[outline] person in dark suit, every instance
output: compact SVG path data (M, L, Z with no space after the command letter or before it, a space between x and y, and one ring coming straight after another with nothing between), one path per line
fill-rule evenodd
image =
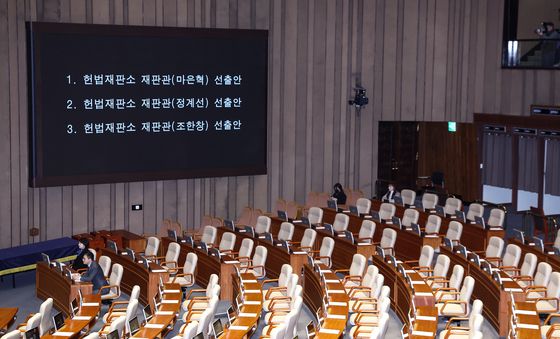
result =
M346 204L346 200L347 198L342 186L340 183L336 183L333 188L333 193L331 196L331 197L336 199L337 204L342 205Z
M93 285L93 289L92 294L98 294L102 286L108 285L101 268L97 262L93 260L93 255L90 251L86 251L83 256L82 262L88 267L87 271L80 276L80 281L85 282L91 282ZM109 289L103 289L101 294L107 294L109 291Z
M399 192L395 190L395 186L393 184L389 184L388 187L388 192L382 197L382 201L387 202L394 203L394 199L396 196L400 196L400 194Z
M86 269L89 267L83 263L83 257L85 253L85 252L89 252L89 240L85 238L81 238L78 243L78 252L77 256L72 265L72 268L77 271L77 270L82 269Z

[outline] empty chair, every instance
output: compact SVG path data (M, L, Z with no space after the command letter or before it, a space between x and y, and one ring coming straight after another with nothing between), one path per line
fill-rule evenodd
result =
M220 253L229 253L233 251L235 244L236 240L236 236L234 233L230 232L223 233L218 249L219 248Z
M148 237L147 242L147 244L144 252L144 256L148 258L154 258L158 256L159 247L160 241L157 237Z
M396 206L390 203L382 203L380 206L379 212L379 216L381 220L391 220L392 218L395 214L396 210Z
M41 334L40 326L42 318L42 314L40 313L36 313L27 319L26 323L21 327L18 329L22 332L25 332L30 330L36 327L39 327L40 336ZM50 317L51 316L47 317L50 318Z
M194 276L196 269L198 260L198 256L193 252L189 252L186 257L183 267L179 269L179 272L172 277L170 277L170 283L176 283L180 284L182 288L185 288L193 286L195 282L195 276Z
M311 207L308 212L307 217L311 225L315 224L319 224L322 223L323 214L323 210L319 207Z
M461 339L466 337L471 338L471 334L476 334L480 333L484 318L481 314L475 314L465 318L451 318L457 320L468 320L469 327L449 327L449 323L445 330L440 332L439 339Z
M369 265L366 270L366 272L362 279L360 286L347 286L346 290L348 294L351 299L355 299L369 297L371 293L371 288L373 285L376 278L379 273L379 269L374 265Z
M441 316L468 316L470 311L470 300L474 286L475 281L471 276L467 276L464 280L463 285L458 295L451 292L442 292L445 294L453 294L454 299L444 300L438 301L435 306L438 308L438 314Z
M0 337L0 339L21 339L22 337L22 333L18 330L17 329L7 333Z
M475 217L479 217L482 218L484 213L484 206L480 204L476 203L472 203L469 205L469 209L466 216L466 219L472 222L476 221L475 220Z
M369 214L371 207L371 202L369 199L363 198L358 198L356 204L357 209L360 214Z
M505 212L501 209L497 208L495 208L490 211L490 215L488 221L487 220L487 225L492 228L503 228L503 225L505 216Z
M416 197L416 193L414 190L406 189L402 189L400 193L404 204L411 206L414 206Z
M207 225L208 226L204 226L202 235L200 241L211 247L215 243L216 239L217 231L216 227Z
M303 287L296 282L294 288L290 291L292 292L285 297L279 298L275 298L266 301L263 307L264 310L271 311L265 317L265 323L270 324L270 318L274 315L283 312L287 313L292 309L294 301L298 297L302 297L303 291ZM295 274L291 275L294 276Z
M175 242L171 242L168 247L168 249L165 257L163 258L164 260L159 263L161 266L167 270L171 270L175 271L178 267L178 259L180 252L180 246L179 244Z
M412 269L419 270L423 270L423 272L426 272L426 270L431 270L433 257L434 255L434 248L428 245L424 245L421 250L421 254L420 255L419 260L409 261L405 261L405 263L413 265Z
M100 287L99 293L102 293L102 289L109 289L108 293L100 295L102 300L112 300L120 297L120 285L122 278L123 272L124 270L122 265L116 263L112 265L111 273L109 279L109 285Z
M347 287L350 286L356 286L361 285L362 280L366 267L367 261L366 257L361 254L357 253L353 255L352 263L349 269L343 269L335 270L336 273L349 273L343 277L342 283Z
M51 298L47 298L41 305L39 311L40 316L41 314L41 319L39 329L40 335L43 335L47 333L53 326L52 318L51 316L53 305L53 299Z
M290 335L286 338L294 338L297 334L295 328L299 316L303 305L303 298L296 295L293 299L289 310L281 312L274 314L266 314L265 320L268 325L263 329L263 333L269 333L271 328L279 325L284 323Z
M199 308L193 309L186 312L182 315L183 319L186 323L199 321L200 322L204 314L209 311L213 318L219 299L218 295L214 294L206 304ZM215 289L219 289L219 286L214 286Z
M251 223L253 210L251 207L247 206L245 207L244 207L241 213L236 221L236 224L244 226L252 224ZM206 223L209 224L211 223Z
M186 312L182 316L184 320L197 320L204 309L211 307L210 308L214 306L213 303L217 303L219 300L221 285L216 284L211 288L210 295L202 298L198 297L193 297L190 302L187 306Z
M109 309L102 318L105 323L112 322L107 319L114 319L120 316L126 315L127 308L131 301L138 300L140 293L140 286L135 285L132 290L128 301L114 301L111 305Z
M287 291L287 285L291 276L293 272L293 267L289 264L283 264L281 268L281 273L277 279L270 279L264 280L262 284L263 286L268 283L277 283L277 286L272 287L268 289L263 289L263 293L264 299L270 299L273 297L281 296L285 296Z
M252 251L253 251L254 242L252 239L248 238L244 238L241 243L240 247L239 252L230 252L230 255L234 256L237 260L241 261L243 267L243 261L246 261L250 259Z
M450 215L455 215L456 211L460 211L462 208L462 202L460 199L452 197L448 197L450 198L447 198L445 203L444 210L445 214Z
M418 210L409 208L404 211L403 217L401 221L401 224L407 228L411 228L411 226L414 222L414 224L418 224L419 216L420 215Z
M426 235L438 235L440 230L442 220L440 216L434 214L430 214L427 219L425 227L425 231Z
M540 262L537 267L532 283L529 286L525 286L526 296L529 299L535 299L545 295L544 292L550 280L551 272L552 274L552 269L551 265L545 262Z
M293 236L294 230L294 226L292 223L288 222L282 222L280 226L280 228L277 239L281 241L291 241Z
M319 251L310 251L313 253L317 253L318 255L314 257L315 261L317 262L317 261L325 265L330 268L332 264L332 260L331 258L335 243L334 239L333 239L329 237L324 237Z
M484 253L484 257L485 257L487 261L492 262L499 260L502 256L502 254L504 246L504 241L501 237L492 236L489 240L488 244Z
M448 229L446 234L446 238L450 239L453 243L455 245L460 243L460 239L462 234L463 226L464 225L457 221L451 221L450 223L449 221Z
M389 318L389 313L386 312L380 315L377 324L358 324L350 329L350 336L353 338L373 338L378 339L385 338L385 334L388 326Z
M333 223L333 229L336 233L340 233L346 231L348 227L349 221L349 216L345 214L341 213L337 213L335 217L335 219Z
M299 250L307 252L311 252L315 243L317 233L315 230L311 229L306 229L303 236L301 240L301 242L292 242L293 245L299 244Z
M516 268L506 269L507 272L509 272L513 279L519 283L522 287L527 286L533 279L533 275L536 269L537 264L538 260L536 255L532 253L525 253L524 259L520 268L518 269Z
M286 300L294 295L296 286L298 285L298 280L299 278L297 274L291 273L286 279L284 282L284 286L273 291L267 292L267 294L263 304L263 309L266 313L270 311L270 307L272 303L281 300Z
M191 309L193 305L198 303L202 303L206 304L217 291L219 294L219 290L214 287L219 286L219 277L215 274L211 274L205 289L190 289L186 297L181 306L184 311ZM195 296L195 294L204 294L204 296Z
M377 245L378 245L388 254L394 255L394 248L397 238L397 232L394 230L389 228L385 228L383 231L381 241L378 243L373 243Z
M183 332L181 336L181 333L171 338L172 339L191 339L195 337L197 333L198 323L199 322L194 321L187 324L182 328Z
M391 302L389 298L378 298L380 299L363 302L360 306L366 305L366 303L371 303L372 307L357 312L351 315L349 321L350 325L374 326L376 325L381 315L388 312Z
M447 255L440 254L437 258L436 263L434 266L433 270L429 269L423 270L418 271L425 276L427 275L426 280L429 285L433 288L444 287L435 280L442 281L446 279L450 264L450 259Z
M363 220L358 234L354 234L357 243L365 243L370 244L373 242L373 238L375 231L376 225L373 221L369 220Z
M266 274L265 264L267 259L267 254L268 252L266 247L260 245L256 247L254 255L252 259L247 262L247 266L243 267L245 273L250 273L254 274L258 278L264 278Z
M108 277L110 272L111 266L111 258L103 255L99 257L98 263L102 270L105 277Z
M257 222L255 228L255 233L260 235L261 234L269 233L270 232L271 218L267 216L262 215L257 218Z
M128 325L131 319L137 316L138 306L138 299L132 300L128 303L124 316L125 316L125 332L129 332ZM123 313L119 312L112 316L110 315L106 317L105 321L105 325L101 328L100 332L103 334L108 334L114 321L123 316Z
M451 299L453 299L453 295L446 293L447 292L458 292L461 286L463 280L464 274L464 270L463 266L459 265L455 265L452 272L451 277L447 280L448 279L434 278L432 281L432 286L435 287L434 292L435 297L436 301L441 301Z
M439 198L438 197L436 194L430 193L424 193L422 197L422 205L423 209L435 209L435 207L438 203Z
M503 258L501 260L499 259L495 262L497 266L504 270L510 271L517 268L521 257L521 248L514 244L508 244L505 251ZM491 260L486 260L489 261Z
M560 272L553 272L550 279L549 283L547 287L545 296L542 296L535 299L527 299L530 301L536 301L536 306L537 312L541 314L546 313L558 313L559 308L560 288Z

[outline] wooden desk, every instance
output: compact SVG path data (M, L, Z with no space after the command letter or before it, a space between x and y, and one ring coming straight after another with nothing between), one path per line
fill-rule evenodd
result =
M90 242L90 248L99 249L105 248L106 242L108 239L116 242L118 248L130 248L136 252L142 252L145 250L147 241L144 237L123 229L110 231L104 230L96 232L73 235L73 238L77 240L83 238L87 238Z
M154 313L153 317L148 322L149 326L144 325L132 338L144 338L153 339L158 337L163 338L169 331L168 326L172 327L176 320L176 316L180 310L182 298L181 286L179 284L171 283L165 283L164 288L163 301L159 308Z
M228 329L225 329L224 333L218 338L233 339L249 337L255 330L262 311L263 299L262 287L260 283L256 282L256 277L250 273L242 273L241 278L244 282L245 290L259 291L261 293L245 293L243 305L239 308L241 313L251 314L255 316L241 317L237 317ZM233 290L236 295L241 292L239 281L236 277L233 281Z
M70 304L72 300L78 296L78 290L81 290L83 295L88 295L92 293L93 284L84 282L80 283L76 283L68 279L54 267L50 267L44 262L38 262L36 266L36 293L37 297L44 300L50 297L53 297L54 306L68 317L70 313Z
M457 264L463 266L465 273L465 277L469 275L474 278L475 282L472 297L472 299L479 299L483 301L483 315L497 331L500 336L506 336L509 329L509 317L508 319L509 310L508 303L510 299L509 293L512 292L516 301L525 301L525 296L520 285L513 281L503 281L502 287L478 266L459 255L442 246L439 253L447 255L450 259L450 271L452 271L453 266ZM508 280L508 276L504 271L499 271L502 278Z
M7 330L7 329L13 322L16 318L16 315L18 311L18 308L0 308L0 329L2 329Z
M542 252L534 246L531 246L526 244L522 244L518 239L514 238L510 238L508 241L513 244L518 245L521 249L524 256L527 253L531 253L537 256L538 262L546 262L550 264L553 270L553 271L560 272L560 257L553 254L545 253Z
M101 306L101 298L99 294L91 295L83 295L83 303L75 317L71 319L66 319L63 327L57 332L70 332L74 334L66 338L76 339L81 337L81 330L89 330L96 322ZM42 335L41 339L59 339L63 336L53 334Z
M532 302L515 302L515 309L524 312L530 312L535 314L517 314L517 320L518 324L525 324L530 325L538 327L534 329L530 328L517 328L517 339L522 339L541 338L540 319L536 310L536 303Z
M197 285L204 287L207 285L211 274L216 274L219 278L219 283L221 287L220 292L220 300L227 300L232 301L233 290L232 281L232 277L235 273L235 266L224 262L233 260L231 257L227 256L222 257L221 260L208 254L200 249L192 247L184 243L179 243L181 249L180 252L178 262L180 267L182 267L188 253L193 252L197 255L198 259L197 266L195 273L195 280ZM167 237L163 237L161 240L161 245L165 251L173 240Z
M337 280L337 283L327 283L328 291L342 291L342 293L329 293L329 305L327 309L328 315L344 316L344 319L339 319L326 317L321 328L317 333L316 338L338 338L345 329L348 316L349 308L348 304L349 299L344 287L335 273L322 266L326 280ZM305 304L313 313L322 307L322 302L325 292L321 283L321 279L318 273L310 265L304 265L303 288L304 293L303 298ZM338 334L325 333L324 329L338 331Z
M113 264L117 263L123 266L123 274L121 282L121 290L128 294L130 294L134 285L140 285L140 302L145 305L150 304L154 309L153 298L157 294L160 275L163 281L168 281L169 274L166 272L159 273L148 271L142 264L132 261L128 256L117 254L110 250L106 249L101 249L101 254L109 257ZM158 265L151 263L150 265L150 269L163 269Z

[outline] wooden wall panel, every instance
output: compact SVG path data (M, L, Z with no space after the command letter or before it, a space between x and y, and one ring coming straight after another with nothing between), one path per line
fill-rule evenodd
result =
M429 0L423 1L401 0L25 0L0 0L0 182L0 234L0 248L103 228L127 228L138 233L154 231L163 218L177 219L185 227L197 227L205 213L234 218L246 204L269 211L278 197L304 202L307 191L329 191L334 182L360 189L368 196L373 194L379 156L377 149L378 121L386 120L447 121L472 122L472 112L527 115L530 103L560 104L560 71L500 70L503 0ZM269 29L268 140L268 175L231 178L192 179L32 189L28 187L28 124L25 20L61 22L192 27L251 28ZM357 80L365 86L370 102L357 117L354 109L347 104ZM39 237L29 238L28 229L34 226L42 228ZM133 203L143 204L143 211L130 211Z

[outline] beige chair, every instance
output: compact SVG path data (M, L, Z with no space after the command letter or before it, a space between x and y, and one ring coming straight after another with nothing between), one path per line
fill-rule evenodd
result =
M379 320L375 323L357 323L357 325L351 328L350 333L350 337L355 338L372 338L379 339L384 338L387 330L389 319L389 313L386 312L379 315L378 318Z
M19 328L19 331L24 333L25 332L30 330L36 327L40 327L41 322L42 318L42 314L41 313L37 313L28 318L26 322L23 326ZM24 338L23 334L21 338ZM41 330L40 332L39 330L40 334L41 336Z
M476 203L472 203L469 205L469 209L466 216L466 219L472 222L476 221L475 220L475 217L479 217L482 218L484 214L484 206L480 204Z
M435 207L438 203L439 198L438 197L436 194L430 193L424 193L422 197L422 205L423 209L435 209Z
M408 229L410 229L412 224L418 224L419 216L420 215L418 210L409 208L404 211L403 217L401 223L404 226Z
M345 287L356 286L361 285L362 280L367 264L367 260L365 256L357 253L353 255L352 263L349 269L343 269L335 270L335 273L348 273L343 277L342 282Z
M240 247L239 252L231 252L230 255L231 255L235 258L243 263L249 260L251 256L253 250L254 242L252 239L248 238L244 238L241 243Z
M428 273L432 271L432 262L434 254L434 248L428 245L424 245L421 250L420 256L418 260L405 261L406 264L412 265L412 269L417 270L421 275L425 276L429 275Z
M354 234L354 237L357 243L362 243L371 244L373 241L373 237L375 232L376 226L376 225L373 221L364 219L362 222L359 233L358 234Z
M186 297L181 306L182 310L186 312L190 309L192 309L195 304L199 304L198 306L205 304L218 292L220 291L215 287L219 287L219 277L215 274L211 274L205 289L190 289ZM202 294L204 296L199 296Z
M378 243L374 243L375 245L379 245L386 253L387 254L394 255L394 248L397 238L397 232L394 230L390 228L385 228L383 231L381 241Z
M218 248L220 253L228 254L229 253L233 252L234 247L236 242L236 236L234 233L230 232L226 232L222 234L222 237Z
M269 301L268 308L269 313L265 316L265 323L269 324L271 318L273 314L277 314L281 312L287 313L292 309L294 302L298 297L302 297L303 293L303 289L301 285L296 284L294 290L293 288L292 293L287 296L282 298L278 298L266 301L265 304ZM291 275L294 276L295 274Z
M427 219L425 227L425 231L426 235L438 235L440 230L442 220L440 216L434 214L430 214Z
M437 301L435 306L438 308L438 314L441 316L451 317L456 316L465 317L469 315L470 311L470 299L474 288L475 280L471 276L467 276L464 280L463 285L458 295L452 292L444 292L444 294L452 296L454 298L447 300L441 299L441 298Z
M286 284L283 287L269 292L268 291L263 303L263 310L266 312L270 312L272 303L276 303L278 301L282 300L286 300L294 295L296 287L298 286L298 282L299 278L297 274L292 273L286 277L286 280L282 283Z
M379 272L378 268L374 265L369 265L366 270L366 272L361 281L361 285L355 286L348 286L345 288L351 300L361 299L363 298L370 297L372 293L371 289L374 284ZM352 307L349 308L352 309Z
M445 214L450 215L455 215L457 211L461 211L462 207L462 201L459 199L452 197L448 197L450 198L447 198L445 203L444 210Z
M109 279L109 285L103 286L100 289L99 294L105 289L109 290L107 294L101 295L101 300L113 300L119 298L121 293L120 289L120 285L122 278L123 272L124 270L122 265L116 263L112 265L111 273Z
M508 244L505 251L503 258L494 262L494 264L502 269L507 271L511 271L517 269L521 258L521 248L514 244ZM492 260L485 259L490 262Z
M255 228L255 233L259 235L263 234L271 232L270 231L271 221L270 217L262 215L257 218L257 222Z
M268 251L266 247L260 245L256 247L254 255L252 259L247 262L247 266L243 266L243 273L252 273L258 279L264 278L266 275L266 270L265 266L267 258Z
M196 321L200 321L202 317L206 310L210 310L213 316L219 300L219 292L221 286L217 285L213 287L217 293L215 292L212 296L207 302L202 305L192 307L182 315L183 322L188 323Z
M469 326L467 327L448 327L443 331L439 335L439 339L462 339L470 337L470 335L475 333L479 334L485 317L480 314L475 314L465 318L460 319L467 319ZM451 319L457 319L456 317Z
M97 253L95 249L90 248L88 249L93 255L93 260L96 260L97 256Z
M208 225L204 226L202 235L200 241L204 243L209 247L212 247L216 241L217 231L216 227Z
M552 273L552 269L551 265L545 262L540 262L538 265L532 282L529 282L529 286L525 286L526 296L527 299L534 299L545 296L545 292L550 279Z
M160 240L156 237L148 237L147 242L147 244L144 252L144 256L149 259L150 258L156 258L158 255Z
M253 209L251 207L245 206L247 207L244 207L240 215L236 221L236 224L239 225L244 226L251 225Z
M132 300L128 303L124 316L125 316L125 333L128 334L130 333L130 329L128 327L130 320L137 316L138 308L138 299ZM115 321L124 315L120 313L113 315L108 315L106 318L105 323L99 332L105 335L109 333L114 321Z
M495 208L491 210L489 218L487 222L487 225L492 228L503 228L503 225L505 217L505 213L502 209L496 208Z
M447 255L440 254L437 258L433 270L429 269L420 272L425 276L427 284L433 288L431 289L442 287L444 286L438 282L443 281L447 279L447 274L449 269L450 263L450 259Z
M341 213L337 213L335 217L335 219L333 223L333 231L337 234L343 233L343 232L347 230L349 222L349 216L345 214Z
M263 289L263 296L265 300L271 299L272 297L285 296L287 293L287 286L290 279L293 273L293 267L289 264L283 264L281 268L281 273L277 279L267 279L262 282L262 286L268 283L276 283L276 286L271 287L267 289Z
M294 231L294 226L292 223L288 222L282 222L280 226L280 228L277 239L281 241L286 241L290 242L292 239Z
M363 198L358 198L356 204L357 209L360 214L369 214L370 212L371 206L371 202L369 199Z
M463 224L457 221L450 221L449 223L447 232L445 237L451 240L454 245L456 245L460 243L460 241L463 229Z
M453 299L453 295L446 292L457 292L460 290L464 275L464 268L460 265L454 265L452 273L449 279L438 278L434 278L431 285L435 287L434 291L435 299L438 300L448 300Z
M414 206L416 197L416 192L412 190L408 189L402 189L400 193L404 204L411 206Z
M180 252L180 246L179 244L175 242L171 242L168 247L167 252L165 257L158 257L159 260L163 259L163 261L159 261L159 264L166 270L175 272L178 267L178 260Z
M185 262L182 269L180 267L176 274L170 278L169 282L176 283L180 284L182 288L185 288L193 286L195 282L195 273L197 265L198 260L198 256L193 252L189 252L186 257Z
M396 206L390 203L382 203L380 206L379 212L379 216L381 220L388 220L390 221L395 214L396 210Z
M319 251L309 251L312 253L318 254L318 255L314 257L315 262L318 262L323 264L330 268L332 265L332 258L331 260L332 253L334 249L335 243L334 239L333 239L329 237L324 237Z
M312 251L314 246L317 234L316 230L310 229L306 229L303 236L301 240L301 242L292 242L293 246L299 244L298 250L310 253Z
M99 257L98 263L102 270L105 277L108 277L110 273L111 266L111 262L112 262L110 257L102 255L102 256Z
M307 219L308 217L309 222L311 225L316 224L321 224L322 222L323 214L323 210L319 207L311 207L308 212Z
M197 334L198 322L194 321L187 324L186 325L183 329L183 333L172 337L172 339L190 339L194 338Z
M488 244L484 253L484 258L486 258L486 260L490 262L494 262L501 259L504 246L504 241L501 237L492 236L489 240ZM483 253L478 253L481 254Z
M0 339L22 339L22 333L18 330L17 329L3 335Z
M41 305L39 311L40 316L41 314L41 319L39 327L39 331L41 336L47 334L49 330L54 326L51 315L53 306L53 299L51 298L47 298Z
M135 285L132 290L128 301L113 301L108 311L104 314L103 319L104 323L112 323L111 319L112 320L117 318L121 316L125 316L129 304L134 300L138 300L141 291L139 285Z
M512 268L505 271L509 272L513 279L513 280L517 281L519 285L523 287L527 286L531 282L533 281L533 276L535 272L537 266L538 260L536 255L532 253L526 253L523 261L519 269Z
M550 280L547 286L545 296L534 299L528 299L528 301L536 301L536 309L539 314L543 314L558 313L559 309L560 287L560 272L552 272Z

